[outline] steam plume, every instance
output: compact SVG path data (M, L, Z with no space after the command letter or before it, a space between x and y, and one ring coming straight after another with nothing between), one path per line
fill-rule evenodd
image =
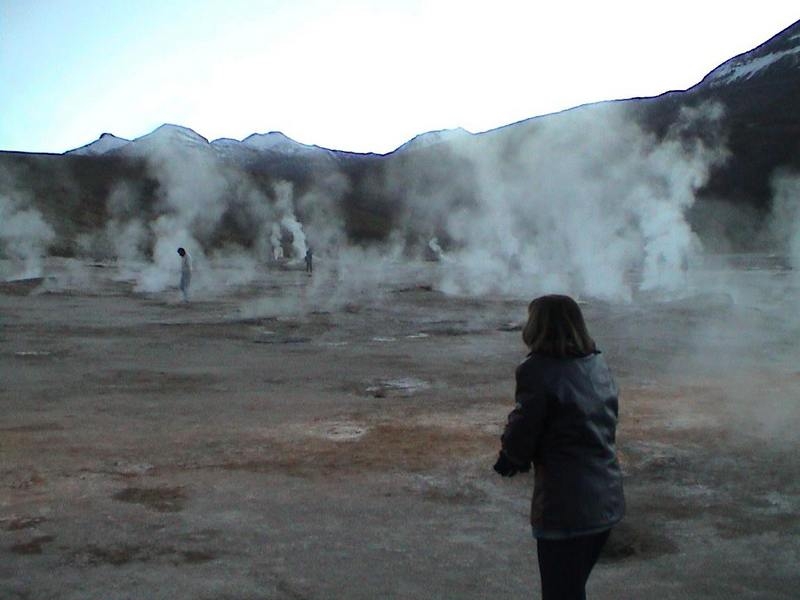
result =
M21 206L21 202L10 197L0 196L0 256L9 259L11 262L0 262L0 275L4 279L20 279L42 276L42 257L46 255L49 244L55 240L55 233L52 227L45 221L40 212L33 208Z

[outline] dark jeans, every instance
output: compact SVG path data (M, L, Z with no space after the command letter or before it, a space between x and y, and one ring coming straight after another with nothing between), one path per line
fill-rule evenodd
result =
M586 600L585 584L610 534L610 530L596 534L561 540L551 540L541 539L537 540L537 547L542 589L542 600Z

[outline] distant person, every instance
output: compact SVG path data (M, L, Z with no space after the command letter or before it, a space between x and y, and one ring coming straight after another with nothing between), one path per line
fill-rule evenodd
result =
M528 320L521 337L531 352L516 369L516 406L510 414L501 439L502 448L493 470L505 477L528 471L532 463L535 471L531 515L533 534L536 539L543 600L584 600L586 583L613 526L624 517L624 500L621 473L615 450L615 436L618 411L618 390L607 365L589 334L578 304L569 296L549 295L533 299L528 308Z
M311 273L313 272L313 256L312 251L309 247L306 252L305 256L306 272Z
M181 258L181 274L179 286L184 302L188 302L189 298L189 287L191 282L192 270L192 263L190 254L182 247L179 247L177 251Z

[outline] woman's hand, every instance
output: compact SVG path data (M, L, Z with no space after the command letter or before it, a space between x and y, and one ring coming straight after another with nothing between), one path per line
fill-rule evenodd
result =
M530 464L524 467L518 465L511 461L503 451L500 451L498 459L493 468L499 474L504 477L511 477L520 472L526 472L530 470Z

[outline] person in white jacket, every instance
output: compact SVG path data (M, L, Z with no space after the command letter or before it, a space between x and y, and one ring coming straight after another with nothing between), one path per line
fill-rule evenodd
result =
M182 247L179 247L177 251L182 260L181 267L181 274L179 286L184 300L187 303L189 299L188 293L191 280L192 268L192 263L190 254Z

